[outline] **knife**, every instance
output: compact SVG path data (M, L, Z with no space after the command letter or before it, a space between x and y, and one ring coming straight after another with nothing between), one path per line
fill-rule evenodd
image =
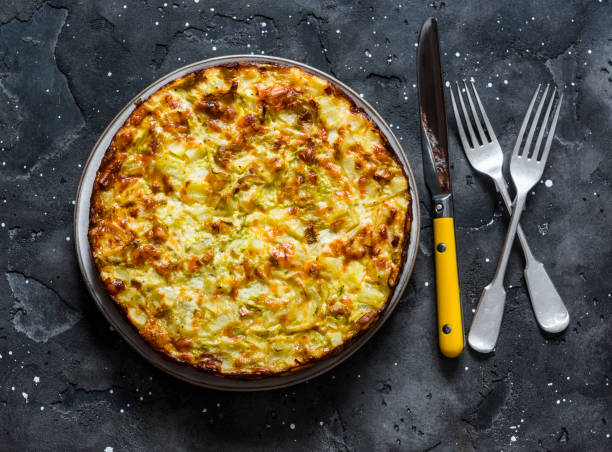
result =
M422 25L417 52L417 67L423 167L426 184L432 196L433 212L433 226L439 345L442 355L451 358L457 357L464 349L464 340L455 241L451 184L449 165L447 130L444 93L440 60L439 43L436 19L430 18Z

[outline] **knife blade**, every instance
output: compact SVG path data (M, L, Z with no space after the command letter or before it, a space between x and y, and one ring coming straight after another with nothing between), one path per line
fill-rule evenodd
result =
M444 92L439 47L439 41L436 19L428 18L423 25L420 34L417 52L417 69L422 152L425 181L432 197L433 213L434 250L439 346L443 355L450 358L457 357L464 349L464 338L458 276L454 227L452 194L448 152L448 143Z

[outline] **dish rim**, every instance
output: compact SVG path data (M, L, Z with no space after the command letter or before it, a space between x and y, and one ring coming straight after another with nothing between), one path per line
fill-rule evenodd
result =
M277 389L295 385L316 377L334 368L362 347L381 327L390 316L399 302L412 273L417 255L420 231L420 218L418 194L414 175L401 145L386 122L370 104L348 86L327 73L300 62L284 58L264 55L252 55L241 54L220 56L195 62L176 69L151 83L126 104L109 123L92 148L83 169L76 193L74 213L74 241L79 267L88 290L103 315L127 343L145 359L159 369L186 382L211 389L231 391L257 391ZM339 86L347 97L364 110L367 116L379 129L387 141L408 179L411 199L411 225L402 269L387 305L377 321L367 330L339 353L316 362L311 366L287 375L265 377L258 379L237 379L211 374L169 359L153 349L131 324L120 307L113 301L104 288L92 257L88 238L90 201L94 181L101 161L112 139L139 104L165 85L189 73L219 65L244 62L275 64L285 66L294 66Z

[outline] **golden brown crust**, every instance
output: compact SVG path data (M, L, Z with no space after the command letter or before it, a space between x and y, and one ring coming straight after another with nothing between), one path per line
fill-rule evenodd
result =
M360 108L337 87L296 68L266 64L238 63L191 73L167 85L138 106L112 140L97 173L91 199L89 238L94 259L110 297L121 307L142 336L154 349L171 359L217 375L238 378L255 378L293 373L345 349L377 321L387 308L405 261L412 217L406 175L386 139ZM268 245L269 259L251 264L257 253L247 249L234 265L226 253L222 263L232 275L226 286L200 293L189 307L188 322L168 320L176 312L184 316L186 308L174 306L178 299L162 293L160 301L147 299L161 290L150 289L151 277L171 293L196 293L189 285L215 263L215 244L177 259L170 251L181 242L180 230L159 212L175 201L180 206L206 206L210 196L223 205L250 189L257 180L270 179L279 196L272 209L286 206L287 221L301 220L301 239L284 224L268 228L261 228L256 217L246 235L237 236L231 215L216 219L208 213L201 218L209 218L199 234L250 241L254 234ZM322 264L319 258L334 260L369 281L366 285L374 291L367 306L357 292L360 283L350 283L353 292L318 302L328 314L319 317L322 323L301 331L297 318L308 308L287 308L285 300L260 294L253 305L243 303L242 293L264 282L271 292L288 289L282 276L297 271L296 290L303 305L316 296L307 290L308 282L338 264ZM171 146L202 147L202 139L215 136L205 143L212 167L202 179L176 177L159 163ZM283 333L282 340L295 340L295 348L272 361L261 353L272 345L245 346L247 340L260 341L260 333L245 333L244 325L254 325L252 317L256 311L277 319L288 332L299 326L295 333ZM378 210L365 225L351 230L344 219L323 220L327 207L315 208L302 187L311 187L325 206L326 196L348 207L357 202ZM204 305L212 306L220 300L238 308L236 319L202 341L198 336L220 317L206 317ZM236 173L236 159L246 154L256 155L246 173ZM340 119L327 121L324 104L338 108ZM347 155L356 162L347 165L355 175L355 186L343 171ZM295 121L287 133L282 128L272 141L269 136L287 121ZM353 139L352 124L357 126L367 149ZM229 354L213 344L221 336L231 350ZM320 179L332 177L333 194L322 195L328 187ZM265 75L251 90L253 70ZM252 198L239 205L244 213L252 209ZM287 164L287 149L295 154L297 163ZM256 99L254 106L243 106L252 94ZM333 145L329 133L339 135ZM385 274L385 285L375 281ZM297 83L296 74L307 81ZM326 154L321 146L328 148L332 154ZM271 147L261 142L263 135ZM183 327L191 332L182 336ZM303 262L309 256L317 259Z

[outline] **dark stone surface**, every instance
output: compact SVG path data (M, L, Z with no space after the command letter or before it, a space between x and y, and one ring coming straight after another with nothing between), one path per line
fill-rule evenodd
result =
M426 450L566 450L610 450L612 446L611 340L612 262L610 164L612 105L612 9L608 1L408 2L402 0L370 2L192 1L59 1L16 0L0 2L0 317L0 450L33 450L181 450L196 449L233 450ZM82 166L99 134L120 108L148 83L184 64L213 56L251 51L293 58L330 72L363 94L395 128L416 173L422 198L422 239L414 275L395 314L367 346L331 373L290 389L261 393L222 393L189 386L152 368L109 328L82 284L72 244L73 201ZM437 350L429 204L423 190L416 110L415 43L421 23L430 14L439 19L447 80L475 77L502 146L509 151L531 93L538 82L554 82L565 94L565 103L545 176L553 186L538 185L522 220L536 255L546 264L573 316L566 334L548 338L537 328L522 278L522 257L516 249L507 275L508 301L497 352L487 358L467 350L457 361L443 360ZM468 324L482 287L491 279L507 222L491 184L471 170L460 148L450 119L457 231L465 319Z

